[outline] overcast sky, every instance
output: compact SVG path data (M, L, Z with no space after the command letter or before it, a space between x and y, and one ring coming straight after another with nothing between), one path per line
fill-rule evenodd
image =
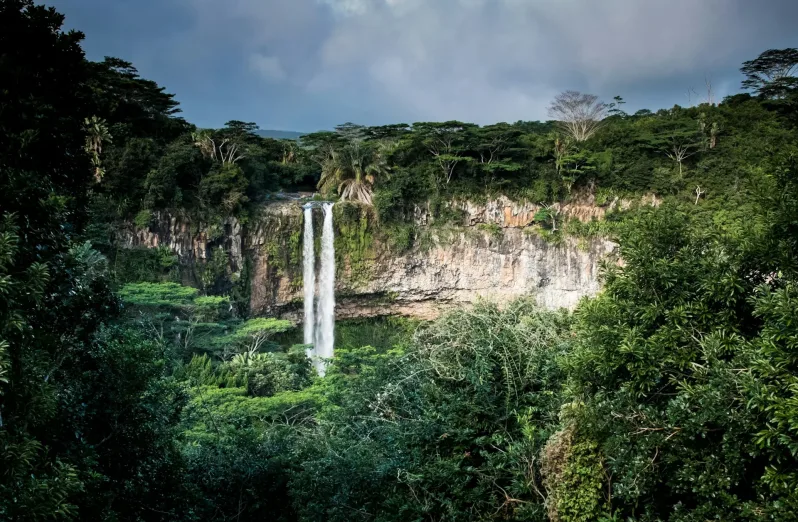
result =
M616 95L624 96L630 110L688 104L687 90L692 87L700 97L706 95L705 77L711 79L716 98L739 91L739 64L770 48L798 47L798 0L51 0L67 17L67 26L85 32L84 48L92 60L108 55L132 61L144 77L155 80L177 95L187 119L202 127L216 127L231 119L255 121L261 128L306 131L326 129L347 121L371 125L404 122L456 119L484 124L505 121L546 119L546 106L556 93L568 89L588 91L609 100Z

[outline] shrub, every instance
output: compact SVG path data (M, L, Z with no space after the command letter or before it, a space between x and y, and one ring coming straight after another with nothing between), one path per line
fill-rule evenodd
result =
M153 217L152 212L148 209L143 209L136 214L133 221L136 227L140 229L144 229L149 227L152 221Z

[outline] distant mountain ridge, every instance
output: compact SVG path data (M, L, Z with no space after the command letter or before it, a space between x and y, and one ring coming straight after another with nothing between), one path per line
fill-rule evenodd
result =
M292 131L262 129L261 129L255 132L260 136L265 138L280 139L296 140L308 133Z

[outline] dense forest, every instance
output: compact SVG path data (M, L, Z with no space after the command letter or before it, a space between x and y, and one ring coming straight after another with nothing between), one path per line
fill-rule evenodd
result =
M252 122L230 121L223 129L199 129L182 119L176 98L120 58L89 62L81 49L82 33L62 31L63 15L28 0L0 0L0 520L183 521L417 521L492 520L565 521L792 521L798 518L798 49L769 50L741 65L743 93L716 102L711 90L693 106L626 114L622 97L607 104L590 95L567 91L552 101L552 121L479 126L458 121L365 127L349 123L293 141L261 138ZM486 302L425 323L395 317L338 327L335 354L323 378L315 374L290 320L254 317L210 284L181 285L175 255L164 248L143 253L122 253L116 232L124 222L146 227L157 211L176 211L209 224L233 214L245 224L261 205L285 192L313 192L357 206L403 249L415 243L414 208L428 206L438 224L459 219L448 203L504 196L541 205L537 227L553 241L560 234L598 234L618 241L620 262L604 266L603 291L571 312L543 310L525 299L499 307ZM558 211L568 201L612 208L604 222L560 223ZM658 205L633 203L654 194Z

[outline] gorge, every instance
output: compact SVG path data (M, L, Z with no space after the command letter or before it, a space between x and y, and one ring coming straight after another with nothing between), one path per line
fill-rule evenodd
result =
M253 315L282 317L305 322L304 341L323 341L325 328L324 311L332 308L332 301L326 301L324 289L334 285L336 318L343 319L400 314L429 320L457 305L473 303L481 299L502 303L530 293L544 308L574 308L582 297L593 295L600 289L599 272L601 261L614 252L615 244L607 240L567 237L555 242L540 236L532 222L538 207L501 198L480 204L460 203L461 219L453 225L435 226L422 208L416 212L416 228L426 240L405 251L392 246L366 208L348 204L324 205L320 214L298 201L280 201L264 204L244 226L236 218L227 218L214 232L211 226L193 223L188 218L166 213L157 214L148 228L127 227L123 241L126 247L165 247L179 256L181 265L189 269L207 263L214 250L223 249L227 258L226 277L244 284L249 295L247 305ZM594 205L563 206L561 215L586 222L603 217L607 209ZM323 259L333 257L337 263L319 267L319 302L316 310L311 306L316 275L314 261L317 252ZM316 225L316 230L334 230L318 245L313 245L313 220L323 217ZM312 324L319 326L314 337Z

